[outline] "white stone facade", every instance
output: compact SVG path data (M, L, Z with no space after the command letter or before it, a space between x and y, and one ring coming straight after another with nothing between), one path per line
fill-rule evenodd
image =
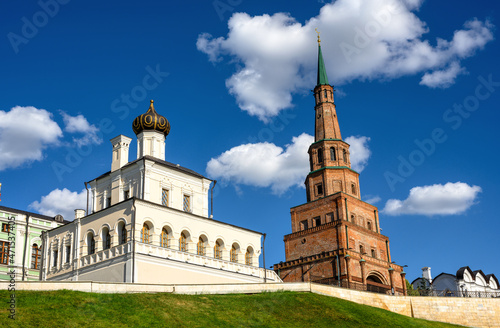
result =
M225 283L281 281L274 271L258 267L261 250L261 242L263 234L212 219L208 214L209 206L208 197L212 180L186 168L164 161L164 135L155 131L143 131L138 134L139 159L128 163L128 149L131 139L122 135L112 139L113 153L111 171L87 183L89 190L89 215L82 217L79 210L73 222L47 232L43 237L42 280L86 280L110 282L160 283L171 284L208 283Z

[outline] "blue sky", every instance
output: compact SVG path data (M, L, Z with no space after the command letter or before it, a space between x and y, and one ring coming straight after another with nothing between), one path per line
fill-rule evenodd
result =
M1 35L0 159L1 205L53 215L84 206L83 183L111 169L111 146L108 140L122 133L133 138L132 120L148 108L150 98L155 100L155 108L170 121L172 127L166 143L166 159L218 180L214 202L214 218L266 233L266 266L284 260L283 235L291 232L289 208L305 202L304 179L308 172L307 148L314 132L313 89L315 82L317 51L315 27L321 32L322 47L330 83L335 85L337 111L343 138L350 142L354 167L360 171L361 197L379 207L382 233L390 237L393 260L407 267L409 281L421 276L421 267L431 266L434 276L441 272L455 273L462 265L500 276L498 201L497 147L500 94L499 44L496 38L500 6L490 1L439 1L339 0L335 2L234 0L177 2L156 1L42 1L0 3ZM133 142L130 160L135 160L136 148Z

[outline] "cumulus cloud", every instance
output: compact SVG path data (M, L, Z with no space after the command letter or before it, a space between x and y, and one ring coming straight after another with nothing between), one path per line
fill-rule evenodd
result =
M309 146L315 139L311 136L304 133L297 137L293 137L291 144L286 145L284 149L271 143L264 143L244 144L233 148L212 159L208 162L206 170L209 176L225 181L229 181L237 185L241 184L260 187L270 187L274 194L281 194L289 188L293 186L303 186L304 180L309 171L309 160L307 151Z
M392 199L388 200L383 210L384 213L390 215L417 214L430 216L435 215L455 215L463 213L473 205L478 195L483 190L478 186L470 186L465 183L459 182L453 183L449 182L443 185L439 184L412 188L407 199L403 200Z
M27 163L35 161L39 161L43 159L43 150L52 145L58 145L60 136L62 138L62 131L59 126L52 118L52 114L43 109L38 109L31 106L23 107L17 106L8 111L0 111L0 170L4 170L8 168L15 168Z
M61 116L62 115L65 126L64 130L69 133L79 133L84 135L79 138L73 138L73 141L79 146L91 144L99 144L103 141L97 134L99 130L95 125L91 125L84 116L80 114L76 116L71 116L64 111L60 111Z
M30 204L29 208L35 210L41 214L50 216L54 216L60 214L67 220L72 221L74 218L74 209L86 209L87 194L84 188L80 193L71 191L65 188L62 190L58 189L53 190L49 194L42 196L40 201L36 201Z
M350 146L351 168L359 173L363 171L367 164L370 156L371 152L368 146L369 137L361 136L349 136L345 140Z
M423 36L430 29L415 14L421 4L421 0L339 0L324 5L317 16L311 18L304 24L299 23L290 14L280 13L269 15L251 16L245 13L235 13L228 22L229 33L225 36L214 37L206 33L200 34L197 41L197 49L208 55L209 60L214 63L227 59L236 66L236 72L225 81L230 94L234 95L240 108L263 121L267 121L284 109L292 106L292 94L304 92L314 84L316 76L317 52L314 29L321 31L322 48L331 84L343 84L358 79L391 79L406 75L424 74L421 84L433 87L445 87L451 85L459 74L463 72L460 68L463 59L471 56L493 39L491 22L474 19L468 21L448 39L425 40Z
M461 67L458 62L453 62L449 67L443 70L437 70L433 72L429 73L425 73L420 82L420 85L424 85L433 88L446 88L450 86L455 83L455 80L458 75L464 73L465 70Z
M299 136L292 138L292 142L283 148L269 142L244 144L234 147L209 161L206 170L210 177L232 183L236 186L241 185L246 185L260 187L270 187L274 194L280 195L290 188L296 186L303 187L305 178L309 172L309 164L308 147L315 141L313 136L304 133ZM367 145L368 137L348 137L345 141L351 144L351 165L357 165L355 169L359 172L366 166L370 151Z

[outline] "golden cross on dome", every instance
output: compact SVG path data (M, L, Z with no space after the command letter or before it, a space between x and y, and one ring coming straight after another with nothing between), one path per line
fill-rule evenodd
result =
M315 29L316 33L318 34L317 38L319 39L317 41L318 43L319 46L321 42L320 37L320 31L319 33L316 27Z

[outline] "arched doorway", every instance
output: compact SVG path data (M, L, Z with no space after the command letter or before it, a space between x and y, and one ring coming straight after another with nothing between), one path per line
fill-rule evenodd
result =
M368 275L366 279L366 285L367 291L375 292L380 293L389 294L391 290L390 286L388 285L386 280L384 276L380 273L376 271L371 271Z

